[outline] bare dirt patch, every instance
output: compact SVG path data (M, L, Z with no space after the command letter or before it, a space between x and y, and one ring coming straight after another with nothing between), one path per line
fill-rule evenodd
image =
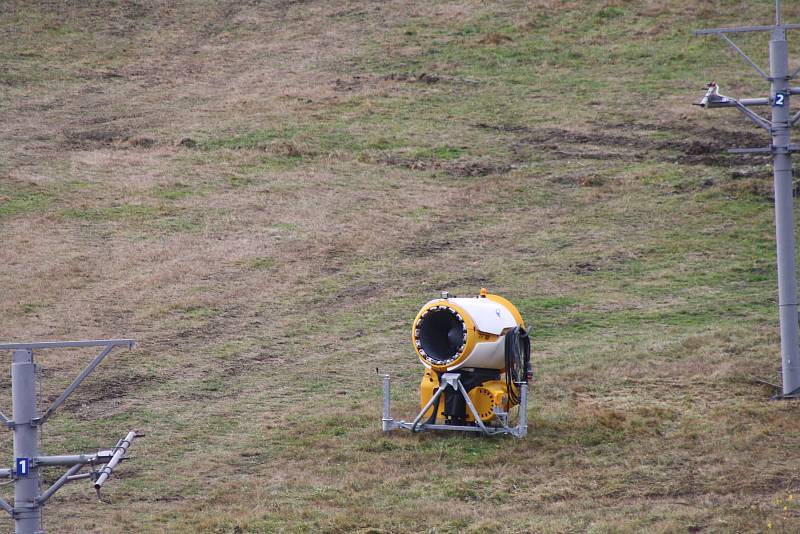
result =
M478 123L475 127L482 129L515 134L517 138L512 145L512 150L521 156L527 147L557 156L586 159L612 159L641 161L653 159L674 163L717 166L752 165L754 160L747 157L736 156L727 153L728 148L735 147L762 146L765 142L762 136L748 132L732 132L709 129L698 134L702 139L665 140L648 138L645 132L654 130L654 128L645 128L636 135L638 125L631 125L628 129L631 133L622 134L610 133L608 128L588 132L553 128L530 128L526 126ZM680 136L680 130L661 127L658 131L665 131Z
M396 166L414 170L430 170L435 171L440 170L453 177L483 177L504 174L512 170L513 165L492 160L440 160L433 158L417 158L398 155L393 155L379 161L387 165Z

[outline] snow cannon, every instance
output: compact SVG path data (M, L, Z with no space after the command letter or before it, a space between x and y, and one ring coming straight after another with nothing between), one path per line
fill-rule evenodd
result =
M412 323L411 336L414 349L425 369L420 386L420 412L412 422L396 421L390 415L391 386L389 375L384 375L384 408L383 427L385 431L402 428L416 432L430 430L453 430L479 432L487 435L510 434L521 438L527 432L526 415L528 382L532 377L530 360L531 346L525 323L516 307L509 301L482 288L478 297L459 298L443 292L439 298L427 302L420 310ZM517 405L519 417L516 427L509 426L509 414Z

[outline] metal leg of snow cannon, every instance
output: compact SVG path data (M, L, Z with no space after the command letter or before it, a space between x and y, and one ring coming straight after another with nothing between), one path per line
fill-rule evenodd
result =
M390 377L388 374L383 376L383 406L382 429L384 432L389 431L395 428L394 421L390 414L391 392L391 386Z
M520 386L519 418L517 426L513 429L513 433L516 437L521 438L526 436L528 427L527 422L527 413L528 391L528 384L523 382Z
M514 427L508 427L508 413L503 411L495 411L496 426L487 426L480 418L465 388L461 382L459 373L445 373L442 377L442 383L437 391L420 411L413 421L396 420L391 416L390 409L391 384L389 375L383 375L384 393L382 427L383 431L388 431L396 429L405 429L414 432L437 430L476 432L485 435L510 435L521 438L527 435L527 409L528 387L525 383L520 385L519 423ZM426 423L421 422L439 397L445 392L447 388L452 388L461 394L475 421L475 425L457 425Z

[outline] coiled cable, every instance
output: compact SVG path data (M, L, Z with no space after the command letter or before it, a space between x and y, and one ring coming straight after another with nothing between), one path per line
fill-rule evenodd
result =
M524 383L527 384L529 376L532 372L531 368L530 359L531 347L529 335L522 327L517 326L506 333L505 340L505 377L509 400L509 406L519 403L519 391L518 386Z

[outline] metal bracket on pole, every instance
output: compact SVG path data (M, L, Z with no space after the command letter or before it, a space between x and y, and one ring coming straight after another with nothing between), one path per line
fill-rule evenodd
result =
M12 428L14 424L12 420L11 420L0 411L0 419L2 419L3 425L4 425L9 428Z
M98 491L110 476L115 468L121 460L136 437L140 437L140 435L134 431L131 431L117 443L114 454L107 464L100 470L100 474L95 482L94 487Z
M735 154L765 153L772 153L772 147L757 147L755 148L732 148L727 150L728 153Z
M60 344L56 343L54 346L65 347L70 347L79 346L83 347L94 346L106 346L101 353L97 355L52 404L38 420L38 424L43 424L86 378L105 358L116 346L127 346L130 350L135 342L131 339L119 339L117 340L109 340L85 342L74 342L71 344L64 343Z
M769 80L769 76L754 62L724 33L726 32L721 32L717 34L726 41L740 56L758 72L765 80Z
M0 498L0 508L7 512L10 516L14 517L14 510L12 506L6 501L4 499Z
M773 124L759 115L749 109L738 101L733 99L732 100L736 108L740 110L748 118L756 125L765 129L768 131L771 131Z
M748 106L754 106L769 105L770 99L762 98L745 99L739 100L719 94L717 85L713 82L707 85L707 92L697 105L704 108L713 108L734 107L738 109L750 120L756 125L769 131L772 129L772 123L749 109Z
M786 394L780 393L775 394L770 398L773 400L783 400L800 399L800 388L798 388ZM780 389L780 386L777 388Z
M81 464L76 464L67 471L54 483L46 491L36 498L36 502L41 506L59 489L68 482L70 478L78 472L84 466Z

